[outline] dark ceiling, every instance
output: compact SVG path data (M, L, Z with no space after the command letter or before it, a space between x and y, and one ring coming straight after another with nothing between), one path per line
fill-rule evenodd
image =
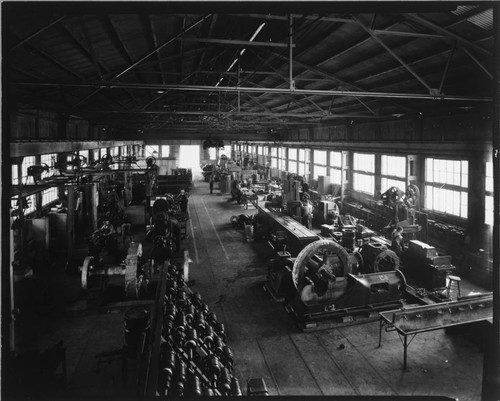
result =
M341 123L392 119L425 115L445 115L469 111L489 112L492 107L493 33L492 2L459 3L434 1L430 2L248 2L201 3L185 2L76 2L62 3L40 2L6 2L2 3L4 105L9 110L44 110L84 119L125 132L178 133L226 133L242 135Z

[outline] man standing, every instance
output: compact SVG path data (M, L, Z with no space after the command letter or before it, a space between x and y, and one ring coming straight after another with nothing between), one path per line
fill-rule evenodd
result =
M211 175L210 173L209 182L210 194L213 194L214 178L214 173L212 173Z

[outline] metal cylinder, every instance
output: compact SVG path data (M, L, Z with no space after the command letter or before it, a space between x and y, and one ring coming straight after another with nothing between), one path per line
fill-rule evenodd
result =
M128 310L125 314L125 342L130 353L135 355L139 350L142 335L146 336L150 328L150 312L143 307L135 307Z

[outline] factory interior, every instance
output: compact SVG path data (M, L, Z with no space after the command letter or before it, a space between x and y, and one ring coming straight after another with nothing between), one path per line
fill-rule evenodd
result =
M199 397L327 397L333 400L382 399L500 401L500 4L495 1L400 1L84 2L4 1L2 6L2 311L1 400L72 399L169 399Z

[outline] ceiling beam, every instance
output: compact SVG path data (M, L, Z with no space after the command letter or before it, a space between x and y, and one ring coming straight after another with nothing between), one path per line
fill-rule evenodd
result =
M169 84L164 85L154 84L112 83L107 82L91 83L43 83L21 82L13 82L12 85L25 86L45 86L49 87L54 86L82 87L102 89L117 89L124 88L133 89L158 90L167 90L235 93L239 92L258 93L286 94L332 96L361 97L388 98L417 99L461 101L469 101L492 102L492 97L448 95L437 94L415 93L381 92L359 91L331 90L311 89L271 88L249 87L240 87L191 85Z
M408 64L404 61L387 45L379 38L374 34L372 30L364 25L357 17L353 15L352 17L365 32L366 32L381 46L394 58L412 75L430 92L428 93L433 93L434 89L429 86Z
M264 42L251 41L239 40L221 39L205 38L183 37L179 37L177 40L193 42L209 43L213 43L226 45L237 46L245 46L243 47L252 46L266 47L281 48L288 48L290 44L286 43ZM291 45L294 47L296 45Z
M457 40L461 44L471 49L479 52L492 58L492 53L482 47L477 45L461 36L426 19L416 14L406 14L405 16L412 21L424 26L433 30L449 36Z
M67 16L63 15L44 26L39 29L25 38L19 41L16 45L13 46L8 50L12 51L29 41L40 34L41 33L50 28L61 21Z

